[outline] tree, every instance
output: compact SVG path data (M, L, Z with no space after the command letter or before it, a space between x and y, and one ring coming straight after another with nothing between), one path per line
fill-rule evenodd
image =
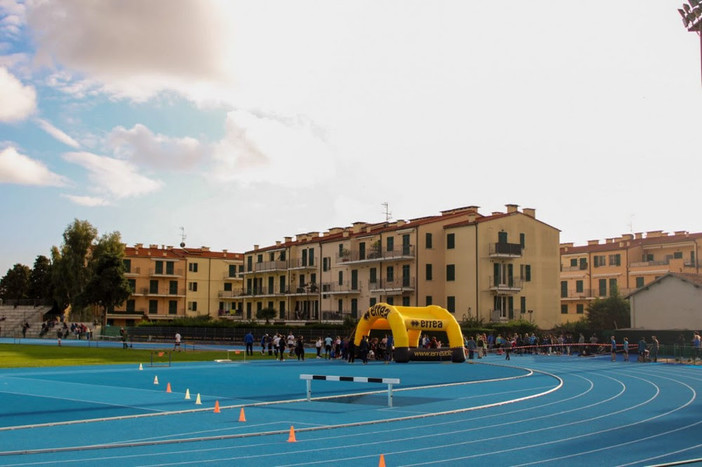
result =
M28 294L29 298L47 302L51 300L53 295L53 291L51 271L52 266L50 261L46 256L40 255L35 259L33 268L30 275L30 281Z
M92 275L83 292L79 297L78 301L82 309L90 305L95 305L102 308L102 323L106 324L107 314L113 312L115 307L125 302L132 293L128 280L124 276L124 260L123 255L116 254L112 252L108 252L96 257L91 264Z
M90 272L88 268L88 263L91 257L93 243L97 236L97 231L89 222L76 220L65 229L63 236L64 243L60 248L55 246L52 249L52 282L54 286L54 297L61 311L70 305L73 312L81 313L80 305L77 300L84 290L86 285L90 279Z
M265 324L269 324L270 319L271 319L275 318L277 314L277 310L271 307L267 307L256 311L256 318L259 319L265 319Z
M0 281L0 298L6 301L11 300L19 300L27 298L30 286L30 277L31 271L28 266L17 263L12 268L8 270L6 274Z
M592 329L599 331L622 328L626 328L630 326L630 309L629 302L618 294L617 290L614 293L605 299L597 299L589 305L586 311L586 317Z

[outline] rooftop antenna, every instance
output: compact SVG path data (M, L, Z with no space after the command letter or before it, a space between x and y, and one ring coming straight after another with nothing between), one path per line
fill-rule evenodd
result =
M186 238L187 238L185 234L184 227L181 226L180 228L181 232L181 240L180 247L183 248L185 247L185 242Z
M392 214L389 210L389 203L387 202L385 202L381 204L385 208L383 214L384 212L385 217L385 221L388 222L392 219L391 214Z

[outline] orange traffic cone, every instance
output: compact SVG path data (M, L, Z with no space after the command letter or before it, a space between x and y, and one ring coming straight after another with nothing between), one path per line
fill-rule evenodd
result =
M240 411L239 422L246 422L245 414L243 406Z
M214 408L214 413L220 413L220 408L218 400L216 400Z
M288 442L296 442L296 440L294 428L295 427L291 426L289 434L289 437Z
M172 391L171 386L169 381L167 384L166 392L169 393L173 392Z
M158 385L159 384L158 379L158 377L156 376L155 375L154 380L153 384L155 385Z
M382 453L380 456L379 463L378 467L386 467L385 460L384 461L384 456Z

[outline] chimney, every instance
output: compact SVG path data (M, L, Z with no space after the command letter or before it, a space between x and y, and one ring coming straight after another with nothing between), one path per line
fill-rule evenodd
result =
M513 213L518 211L518 205L514 204L506 204L507 211L508 215L509 213Z
M292 237L288 236L284 237L284 242L287 243L293 242L292 241Z
M535 209L533 208L524 208L522 212L526 215L532 218L535 218Z
M599 244L599 240L588 240L587 245L590 246L594 246Z

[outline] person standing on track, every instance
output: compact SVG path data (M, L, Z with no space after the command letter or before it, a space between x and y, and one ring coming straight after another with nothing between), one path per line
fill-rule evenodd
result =
M175 335L174 346L174 351L180 351L181 337L180 333L178 332L177 331Z
M611 359L613 362L616 361L616 344L615 335L614 337L612 334L610 343L611 347Z
M253 354L253 350L254 338L253 334L250 330L245 336L244 339L245 347L247 356L252 356Z
M629 342L627 337L625 337L623 341L623 354L624 360L625 362L629 362Z
M660 344L655 335L653 335L652 338L652 342L650 346L650 360L653 362L657 362L658 350L659 352Z

